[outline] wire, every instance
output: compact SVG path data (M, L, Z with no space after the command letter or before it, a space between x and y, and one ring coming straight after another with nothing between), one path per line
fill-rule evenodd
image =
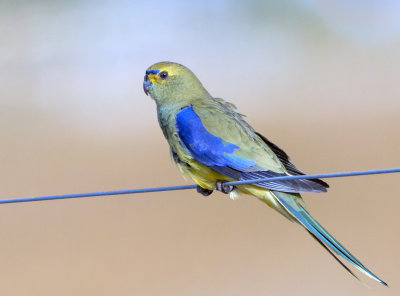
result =
M26 202L39 201L52 200L67 199L89 197L103 196L112 195L133 194L154 192L169 191L193 189L197 188L197 185L183 185L179 186L158 187L111 191L94 192L84 193L68 194L44 196L20 198L2 199L0 200L0 204ZM266 178L249 180L227 182L223 185L233 185L256 184L260 182L299 179L333 178L368 175L372 175L394 173L400 173L400 168L392 168L390 169L372 170L362 171L344 172L320 174L287 176L283 176Z

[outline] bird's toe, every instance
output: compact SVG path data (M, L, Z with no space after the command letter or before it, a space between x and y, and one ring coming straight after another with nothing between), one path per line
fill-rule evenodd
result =
M221 192L227 194L231 193L234 189L234 186L230 185L225 185L226 182L224 181L217 181L215 187L216 190Z
M202 194L204 196L208 196L212 194L213 192L213 190L206 189L201 187L202 186L197 185L197 189L196 187L198 193Z

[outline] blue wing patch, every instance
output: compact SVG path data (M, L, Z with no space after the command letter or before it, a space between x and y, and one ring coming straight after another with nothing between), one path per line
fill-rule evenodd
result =
M253 159L245 158L235 155L235 151L241 148L237 145L225 141L221 138L214 135L207 131L198 115L194 111L192 106L187 106L177 113L176 120L176 124L181 145L199 162L204 164L222 174L238 180L259 179L259 178L283 176L288 175L285 173L278 173L266 170L257 166ZM322 192L326 191L327 184L321 181L296 179L295 180L266 181L261 183L257 183L258 186L278 191L298 193L299 192ZM291 174L303 174L294 165L289 162L289 157L279 148L261 136L268 146L270 146Z
M198 115L194 111L192 106L190 106L182 109L177 115L176 123L181 141L184 146L196 160L211 167L215 166L220 167L224 167L228 166L237 170L244 170L254 166L255 162L251 159L247 159L234 155L235 150L240 148L239 146L225 141L221 138L213 135L207 131Z

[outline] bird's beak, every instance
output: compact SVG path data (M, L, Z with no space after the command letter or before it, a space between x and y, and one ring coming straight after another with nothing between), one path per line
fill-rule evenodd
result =
M149 89L152 83L147 74L144 77L143 88L146 95L150 94L149 93Z

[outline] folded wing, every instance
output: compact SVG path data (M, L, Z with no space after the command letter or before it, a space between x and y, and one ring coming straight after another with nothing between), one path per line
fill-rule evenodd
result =
M300 175L304 173L297 169L291 162L287 154L277 146L269 141L264 137L258 134L254 133L254 138L234 142L222 140L227 137L223 133L235 133L234 127L225 131L222 129L214 128L212 133L207 130L203 121L208 120L205 118L201 119L191 106L183 108L177 115L176 124L181 144L192 156L195 160L212 168L216 171L237 180L243 180L292 175ZM294 180L266 181L261 183L257 183L258 186L278 191L295 193L304 192L324 192L328 186L325 182L317 179L308 180L300 179ZM264 149L253 145L265 145ZM273 164L273 168L268 168L268 163ZM276 167L281 167L281 171L277 171ZM268 159L266 161L259 160L263 158ZM254 155L257 150L257 157Z

